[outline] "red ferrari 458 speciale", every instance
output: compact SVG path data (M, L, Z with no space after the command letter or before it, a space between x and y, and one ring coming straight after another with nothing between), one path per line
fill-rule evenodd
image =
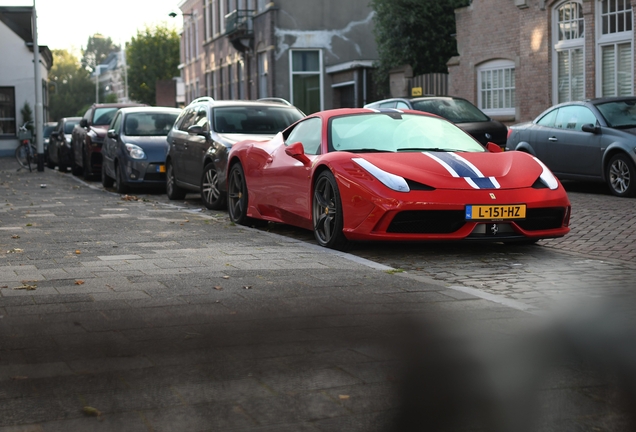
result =
M406 110L338 109L313 114L297 122L268 141L244 141L233 145L228 161L228 204L230 218L238 224L251 224L258 220L285 223L312 230L318 243L328 248L343 249L349 240L431 241L454 240L474 240L494 242L534 242L540 239L564 236L569 232L570 202L561 184L543 163L529 154L517 151L503 152L496 144L482 145L449 121L423 112Z

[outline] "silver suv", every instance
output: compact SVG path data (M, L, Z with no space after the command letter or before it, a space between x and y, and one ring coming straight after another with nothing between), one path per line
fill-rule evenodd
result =
M246 139L268 140L304 116L301 111L284 100L268 101L217 101L209 97L203 97L192 101L183 111L168 134L167 140L169 145L166 161L166 191L169 199L174 200L183 199L188 191L200 192L204 205L209 209L222 209L226 204L227 189L226 182L227 159L230 148L235 143Z

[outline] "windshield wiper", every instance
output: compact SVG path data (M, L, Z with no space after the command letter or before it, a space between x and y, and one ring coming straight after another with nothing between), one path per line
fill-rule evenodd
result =
M362 148L358 149L351 149L337 150L340 151L344 151L354 153L365 153L384 152L388 152L392 153L392 151L386 150L382 150L370 148Z

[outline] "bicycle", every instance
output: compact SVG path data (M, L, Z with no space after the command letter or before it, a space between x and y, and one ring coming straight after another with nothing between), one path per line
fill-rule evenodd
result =
M32 171L31 163L36 163L36 156L37 150L32 141L33 134L27 127L30 122L28 122L18 128L18 138L20 142L15 151L15 155L16 159L22 168L28 168L31 173Z

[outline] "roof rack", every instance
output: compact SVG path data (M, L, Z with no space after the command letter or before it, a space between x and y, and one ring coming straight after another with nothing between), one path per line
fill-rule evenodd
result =
M200 97L193 100L191 103L200 102L205 102L203 101L212 102L216 101L214 99L214 98L207 96L203 96L205 97Z
M265 97L267 98L263 98L257 99L257 101L262 102L269 102L280 103L288 106L292 106L292 104L288 101L282 98L272 97Z

